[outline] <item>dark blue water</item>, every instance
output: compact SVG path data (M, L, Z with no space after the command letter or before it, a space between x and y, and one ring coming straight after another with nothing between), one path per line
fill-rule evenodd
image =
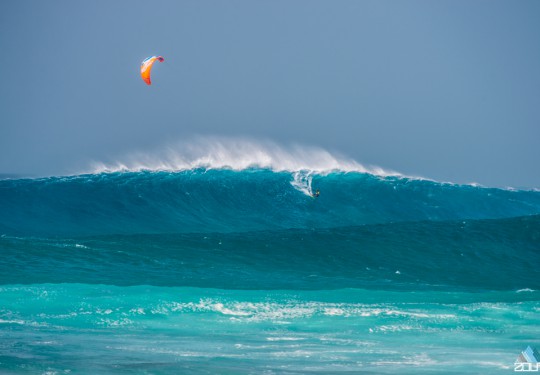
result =
M0 369L7 373L255 373L330 373L348 371L359 373L512 373L514 360L527 345L540 345L540 192L503 190L396 177L380 177L363 173L334 173L323 175L254 169L241 171L221 170L195 170L180 172L132 172L0 181ZM317 199L309 195L317 188L321 193Z

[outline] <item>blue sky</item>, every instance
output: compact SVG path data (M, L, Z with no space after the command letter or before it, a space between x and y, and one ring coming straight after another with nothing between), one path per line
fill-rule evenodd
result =
M5 1L0 16L0 52L4 66L0 97L2 120L0 126L0 173L41 174L61 174L80 169L91 160L111 159L129 152L155 149L168 142L202 135L241 136L316 146L354 158L357 162L444 181L475 182L491 186L540 187L540 103L540 2L534 1L106 1ZM153 70L153 85L147 88L138 75L141 60L155 53L165 57L165 61Z

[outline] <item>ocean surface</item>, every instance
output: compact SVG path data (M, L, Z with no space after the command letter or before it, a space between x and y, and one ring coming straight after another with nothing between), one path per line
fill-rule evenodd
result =
M540 191L498 189L352 171L313 172L246 168L240 170L196 168L178 171L125 171L45 178L0 180L0 374L386 374L513 374L515 359L529 345L540 348ZM319 198L310 196L318 188Z

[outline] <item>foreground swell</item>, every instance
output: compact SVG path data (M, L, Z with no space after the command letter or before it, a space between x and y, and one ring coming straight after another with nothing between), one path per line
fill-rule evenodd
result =
M27 283L56 283L77 282L122 285L146 285L183 286L240 289L321 289L354 287L365 288L420 289L481 289L506 290L526 288L540 289L540 270L537 265L540 235L540 216L481 220L400 223L317 229L297 229L233 233L110 235L72 239L0 237L0 245L3 249L3 262L0 268L0 284Z

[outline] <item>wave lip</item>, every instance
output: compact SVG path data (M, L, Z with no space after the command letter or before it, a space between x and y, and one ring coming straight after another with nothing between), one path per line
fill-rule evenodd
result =
M271 141L257 141L246 138L221 138L217 137L207 138L200 137L188 142L180 142L151 153L135 153L111 162L92 162L90 173L102 173L150 171L181 171L199 169L229 169L238 171L256 168L267 169L277 172L287 172L309 171L323 174L336 171L368 173L380 176L401 176L401 174L378 167L367 167L352 159L333 154L321 148L296 144L286 148Z

